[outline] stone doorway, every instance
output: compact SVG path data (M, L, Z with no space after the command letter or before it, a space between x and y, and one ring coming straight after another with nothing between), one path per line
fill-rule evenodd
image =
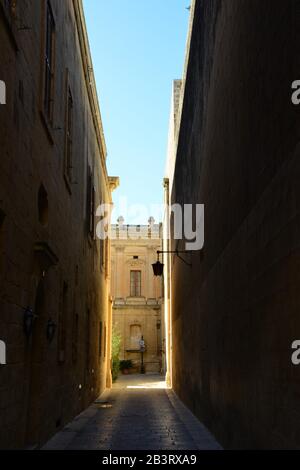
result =
M45 279L44 277L39 280L37 287L34 308L34 323L32 336L28 346L30 349L28 361L29 365L29 372L28 401L26 425L26 437L25 442L27 448L34 448L39 446L41 410L43 398L43 382L44 372L43 343L45 339Z

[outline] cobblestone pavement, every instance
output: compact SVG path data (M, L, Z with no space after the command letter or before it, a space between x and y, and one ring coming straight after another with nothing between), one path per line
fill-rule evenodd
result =
M207 430L181 402L173 391L167 388L161 375L128 375L120 378L111 390L107 391L91 406L51 439L43 448L49 450L59 449L76 450L203 450L222 449L211 434Z

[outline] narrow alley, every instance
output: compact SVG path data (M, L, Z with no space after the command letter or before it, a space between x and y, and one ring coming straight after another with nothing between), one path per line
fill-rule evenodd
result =
M148 375L124 375L120 377L111 390L106 391L98 400L55 436L44 446L43 450L176 450L217 450L222 448L208 431L180 401L172 390L166 387L163 376L156 374Z
M151 456L193 454L203 466L203 458L225 460L231 451L300 450L300 32L300 0L0 0L0 451L60 459L62 449L74 457L95 458L101 464L101 455L146 453Z

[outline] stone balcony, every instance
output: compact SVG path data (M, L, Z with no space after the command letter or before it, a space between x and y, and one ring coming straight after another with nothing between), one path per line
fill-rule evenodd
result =
M136 297L128 297L124 298L116 298L113 300L113 304L115 307L128 306L161 306L162 302L162 298L156 299L157 298Z

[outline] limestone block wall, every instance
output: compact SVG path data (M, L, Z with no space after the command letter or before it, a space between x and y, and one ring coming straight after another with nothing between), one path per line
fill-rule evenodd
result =
M18 1L16 12L8 12L2 0L0 4L0 76L7 86L7 104L0 108L0 337L7 344L7 365L0 367L0 448L38 447L73 418L104 390L110 374L108 351L110 318L108 273L105 264L105 253L90 226L91 196L95 206L103 202L110 202L111 198L105 163L106 151L100 122L96 112L98 106L90 67L91 65L81 2L76 0L34 0ZM51 7L55 29L53 44L52 122L46 119L44 104L45 82L45 44L47 3ZM69 90L73 99L72 164L66 176L66 116ZM24 332L24 312L29 306L36 315L32 332L27 338ZM47 339L47 326L50 319L56 326L54 340Z
M300 368L291 364L291 343L300 336L299 294L300 274L299 266L300 200L299 108L291 104L291 84L299 75L299 2L270 0L196 0L187 68L177 151L174 184L172 188L172 202L205 204L205 246L203 252L192 254L192 268L187 266L174 257L172 267L173 383L176 392L227 448L299 448L299 402ZM173 241L173 248L182 247Z

